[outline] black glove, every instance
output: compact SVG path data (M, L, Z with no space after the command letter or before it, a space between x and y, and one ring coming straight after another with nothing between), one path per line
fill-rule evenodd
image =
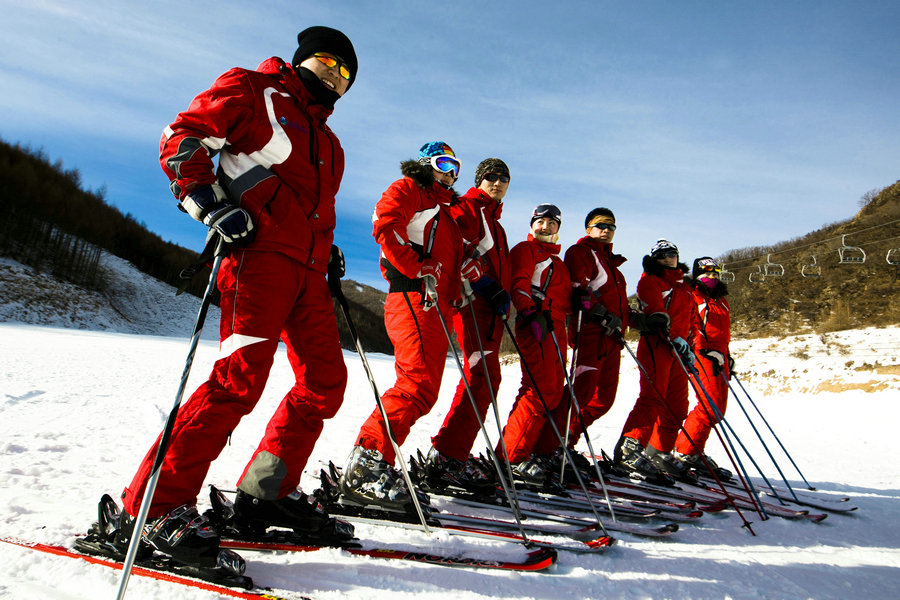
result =
M646 320L647 332L652 333L658 333L667 335L669 329L671 324L670 316L664 312L656 312L647 316Z
M720 352L715 350L701 350L699 353L712 363L712 373L714 377L718 377L721 373L726 360L724 355Z
M202 185L189 193L181 202L181 208L195 219L216 230L227 244L245 245L250 243L255 235L253 222L249 214L243 209L227 202L227 197L223 189L218 184Z
M507 315L509 311L511 302L511 298L508 292L497 282L486 274L476 281L470 284L474 292L485 298L497 315Z
M520 314L521 322L520 326L529 326L536 340L540 343L546 336L548 331L552 331L552 321L549 311L539 311L533 308L524 311Z
M622 322L620 318L613 314L609 313L607 309L602 304L596 304L588 313L588 318L592 321L601 326L607 336L614 336L622 333Z
M327 266L327 275L328 285L333 297L340 289L341 285L340 281L346 273L346 265L344 255L338 246L333 244L331 247L330 257Z
M590 310L590 293L587 289L579 287L574 287L570 299L571 307L574 314L576 314L580 311L586 311Z
M730 375L734 373L734 368L735 362L730 353L727 353L727 358L729 374Z

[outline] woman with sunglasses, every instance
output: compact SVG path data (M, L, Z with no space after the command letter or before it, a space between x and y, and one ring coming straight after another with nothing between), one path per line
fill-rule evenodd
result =
M698 402L688 415L676 441L674 455L687 467L702 473L707 470L704 460L715 470L718 477L726 480L731 478L731 472L720 467L703 453L713 425L718 422L717 413L724 415L729 391L727 381L734 365L729 352L730 334L730 307L726 297L728 292L726 284L719 280L720 266L713 258L708 256L696 259L693 264L692 277L693 298L698 310L700 321L699 333L694 340L693 351L696 357L695 365L703 390L694 389ZM703 389L707 393L717 408L710 407Z
M432 298L426 292L425 279L435 286L441 314L450 315L451 308L460 298L463 238L449 208L459 200L452 186L459 174L460 163L449 145L440 140L422 145L417 160L407 160L401 163L402 178L390 185L375 206L373 235L381 248L381 269L383 277L390 283L384 306L385 327L394 348L396 379L394 386L382 394L381 400L395 441L402 446L415 422L430 411L437 399L446 361L449 343ZM362 426L340 480L342 503L379 507L394 512L411 512L414 506L402 475L392 466L396 457L379 409L376 408Z
M692 474L671 452L688 409L688 379L684 369L676 360L691 363L695 360L688 343L697 335L699 320L690 285L683 280L689 268L678 261L678 248L667 240L660 238L643 261L644 270L637 287L637 294L646 322L637 350L637 359L642 367L639 396L624 425L621 437L614 451L614 468L622 474L662 482L670 478L694 482Z
M629 312L625 279L619 268L627 260L612 251L616 227L615 216L609 208L599 207L590 211L585 218L585 235L566 251L564 261L568 268L572 283L572 308L575 313L581 312L580 328L577 319L569 319L569 344L577 344L573 385L582 412L580 418L571 405L568 392L563 395L562 400L554 413L554 420L565 436L567 418L572 415L568 425L568 446L573 449L583 431L582 422L586 428L609 411L615 399L618 383L622 344L620 340ZM550 426L545 426L538 448L547 451L559 448L559 440ZM560 449L553 457L561 461L563 453ZM582 467L589 467L588 462L583 462Z
M467 258L463 266L465 295L462 306L453 312L452 323L464 357L464 373L478 408L477 419L463 380L458 384L451 407L437 435L433 439L425 467L426 481L429 487L440 490L450 486L460 487L475 493L490 492L494 486L493 478L484 471L477 460L470 460L470 451L480 432L479 418L483 422L492 398L496 396L501 380L499 350L504 328L499 319L505 319L510 307L510 266L507 236L499 221L510 179L509 170L505 162L498 158L487 158L478 165L475 174L475 185L462 196L454 212L465 239Z
M503 438L515 479L529 485L544 489L551 485L549 461L553 448L546 452L538 451L537 445L548 417L547 410L552 411L559 404L564 387L564 372L555 345L565 354L567 346L565 320L570 311L571 284L567 267L559 256L558 234L561 223L561 211L553 204L542 204L534 209L531 219L531 230L526 239L511 250L511 298L517 311L516 336L523 364L521 386L503 432Z
M273 525L325 536L346 537L349 525L337 525L313 499L296 488L325 421L336 413L342 402L347 378L332 301L325 277L331 257L340 254L334 245L335 201L344 170L344 154L338 138L326 124L337 100L351 87L357 73L357 58L351 42L341 31L317 25L298 33L298 46L290 63L273 56L253 70L234 68L222 75L165 129L160 145L160 161L182 210L211 229L230 247L217 276L221 299L221 349L224 356L216 361L208 380L193 393L178 413L142 535L143 542L183 563L215 566L220 538L195 506L210 464L221 452L242 417L252 411L263 393L278 346L283 339L296 379L270 421L264 435L239 480L233 526L260 532ZM153 469L157 444L152 445L123 495L122 527L112 543L126 548Z

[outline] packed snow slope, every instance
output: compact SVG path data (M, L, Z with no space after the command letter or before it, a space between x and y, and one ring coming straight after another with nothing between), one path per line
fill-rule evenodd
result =
M900 587L900 471L896 463L896 430L900 415L900 327L806 336L735 341L732 348L743 384L808 481L818 489L850 496L859 510L848 515L832 514L822 523L769 519L744 511L756 535L751 535L734 511L709 514L662 542L621 535L616 546L601 555L560 554L558 565L541 574L459 569L354 557L332 549L298 555L245 553L249 573L259 584L320 599L493 598L693 598L897 598ZM7 302L9 291L33 284L36 274L10 261L2 263L0 311L0 534L67 546L95 519L97 501L105 491L117 496L163 424L174 402L198 300L175 296L118 264L119 277L135 286L116 311L107 313L102 300L88 310L72 296L63 313L22 299ZM0 598L94 599L115 597L119 572L0 543ZM361 424L376 404L358 355L344 353L351 376L341 411L327 424L301 482L310 493L317 485L317 470L330 460L343 464ZM240 474L277 403L294 381L283 349L277 357L266 393L255 411L243 421L209 473L208 482L229 488ZM467 551L481 557L522 554L516 546L359 525L357 535L386 547ZM638 372L628 353L624 355L617 405L589 431L595 447L611 450L638 391ZM455 362L448 360L440 399L432 412L417 423L403 448L405 455L427 449L447 410L458 379ZM126 597L134 599L211 599L217 595L133 577ZM198 350L188 387L189 393L205 379L218 352L214 315ZM778 478L740 409L733 401L726 416L768 475ZM498 401L504 419L514 400L521 376L517 363L505 366ZM393 362L389 356L369 355L379 391L393 383ZM767 433L766 440L793 486L804 487L797 472ZM713 438L707 450L722 465L728 464L723 449ZM486 424L496 440L497 425L491 417Z

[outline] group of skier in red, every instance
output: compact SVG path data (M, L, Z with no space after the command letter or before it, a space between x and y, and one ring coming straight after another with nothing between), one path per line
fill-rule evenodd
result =
M463 374L445 419L424 459L422 485L437 489L450 485L485 494L496 489L496 474L470 454L501 382L500 345L512 319L522 367L521 385L495 451L517 480L528 485L546 485L568 448L573 449L586 428L610 410L616 395L625 330L639 329L640 393L614 449L613 468L623 474L652 480L692 478L704 459L703 448L716 414L724 412L731 361L728 350L730 322L726 286L718 280L719 266L711 256L697 259L689 271L673 243L660 239L643 259L644 272L637 288L640 310L629 308L620 257L612 251L617 222L611 209L595 208L584 218L585 235L559 256L560 207L544 203L533 210L526 239L510 248L500 217L512 176L504 160L488 157L475 168L474 186L460 197L453 188L462 166L448 143L436 141L422 145L416 157L400 163L400 175L375 204L373 234L381 249L380 270L390 286L384 306L385 325L395 350L396 383L380 397L381 406L362 424L338 483L342 502L408 512L414 497L395 463L394 443L402 445L414 423L435 406L450 344L447 326L454 331L463 355ZM347 377L328 280L342 277L345 259L334 243L335 199L344 172L344 150L325 121L355 80L359 63L349 38L333 28L318 26L302 30L292 62L272 57L253 70L235 68L222 75L164 130L159 158L180 208L227 242L230 250L219 271L222 358L177 414L163 459L155 462L159 440L150 449L121 497L125 505L112 543L123 549L130 543L149 480L157 478L139 543L186 563L216 566L220 538L196 504L209 467L242 417L253 410L263 391L280 339L297 379L279 406L239 480L234 505L234 521L251 530L282 527L317 535L351 535L312 497L299 490L301 476L326 419L333 417L342 403ZM689 415L688 369L695 370L715 409L703 398ZM573 350L572 389L566 385L568 348Z

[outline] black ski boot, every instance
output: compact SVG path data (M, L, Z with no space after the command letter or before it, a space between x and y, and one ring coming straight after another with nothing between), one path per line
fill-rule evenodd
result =
M351 453L346 466L340 478L339 485L341 494L340 503L396 513L415 514L415 508L404 478L395 468L384 460L380 452L359 446L355 446ZM426 494L416 491L420 504L424 508L430 506L430 500Z
M531 455L527 460L511 464L513 476L515 481L523 484L526 488L541 492L556 494L562 493L564 489L551 469L550 464L549 457Z
M685 463L674 456L669 452L663 452L657 449L652 446L648 446L646 452L654 466L658 468L661 472L667 474L675 480L691 484L696 484L699 480L697 473L688 467Z
M315 498L297 490L279 500L266 500L255 497L238 489L234 503L233 525L239 530L252 534L262 535L269 527L274 527L290 529L311 541L345 542L353 539L354 529L351 524L331 517Z
M734 476L730 470L720 467L712 458L705 454L701 455L697 454L681 454L674 451L675 458L681 461L686 467L695 471L702 476L709 476L707 467L703 459L705 459L716 475L722 482L730 482Z
M480 496L492 496L496 485L492 476L482 468L477 461L470 459L465 462L443 455L432 446L424 463L425 482L431 489L444 491L448 488L456 488Z
M564 472L565 482L573 484L578 483L578 478L575 473L574 469L578 469L578 474L581 475L583 481L587 482L596 479L596 474L593 465L590 460L581 453L569 448L569 454L574 462L574 466L568 459L564 450L560 446L549 459L549 467L552 473L556 474L560 473L563 462L565 460L565 468Z
M626 477L643 480L653 484L669 486L674 485L674 480L655 466L645 454L643 446L635 439L623 436L615 448L612 468L614 472Z

